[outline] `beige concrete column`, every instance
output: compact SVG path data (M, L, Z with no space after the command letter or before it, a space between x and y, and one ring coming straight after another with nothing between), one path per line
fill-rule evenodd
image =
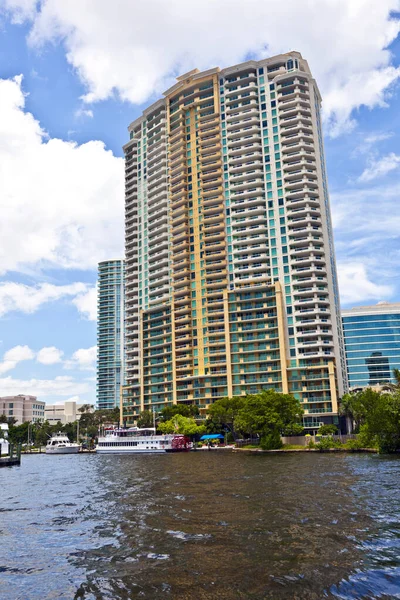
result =
M287 361L286 338L286 323L284 311L283 296L280 282L275 282L276 303L278 325L279 347L281 368L282 380L282 389L283 393L289 393L287 370Z
M228 397L232 397L233 393L232 374L231 358L230 335L229 313L228 296L228 290L224 290L223 295L224 320L225 336L226 359L227 381Z

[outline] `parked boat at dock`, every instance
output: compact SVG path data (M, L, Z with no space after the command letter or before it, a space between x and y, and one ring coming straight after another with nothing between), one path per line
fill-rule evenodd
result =
M183 435L171 434L157 435L155 428L141 428L133 427L131 428L112 428L104 429L98 437L98 443L96 447L96 452L100 453L119 454L132 454L155 453L178 452L187 451L191 449L191 443L189 438Z
M46 454L75 454L79 452L81 448L79 444L71 442L65 434L58 432L51 437L48 441L46 447Z

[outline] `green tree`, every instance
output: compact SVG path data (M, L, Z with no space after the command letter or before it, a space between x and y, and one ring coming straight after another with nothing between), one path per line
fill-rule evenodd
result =
M354 420L356 431L359 432L358 441L362 447L374 446L378 448L380 452L394 452L400 450L400 390L393 389L392 393L388 393L384 392L380 393L368 388L355 394L349 394L344 397L342 410Z
M14 425L16 422L16 418L11 416L11 417L4 414L1 414L0 417L0 423L6 423L10 425Z
M199 408L195 405L177 404L167 406L162 409L159 414L160 421L163 422L171 420L174 416L178 414L187 417L195 417L199 415Z
M385 453L397 452L400 448L400 393L398 390L396 393L390 394L385 393L379 394L377 400L369 411L364 424L361 429L361 437L365 440L377 445L380 452Z
M396 368L392 370L392 373L396 383L387 382L383 383L384 389L388 389L391 391L396 391L400 390L400 370Z
M231 398L223 398L216 401L209 407L208 416L215 426L219 424L221 428L229 430L232 434L235 440L237 437L237 432L236 421L241 410L245 403L245 396L235 396Z
M9 425L9 432L8 436L9 438L9 442L15 444L26 444L28 441L28 428L31 434L31 423L26 422L19 425Z
M318 430L318 435L330 435L328 436L336 435L338 432L338 428L333 424L326 424L321 426Z
M291 423L291 424L284 428L282 432L282 435L287 436L299 436L303 434L304 430L304 428L302 424L298 423Z
M34 437L35 445L40 446L45 446L48 440L51 436L57 426L53 426L47 421L41 424L34 427ZM56 429L57 432L60 429Z
M300 421L303 411L300 402L291 395L279 393L272 390L267 390L259 393L260 394L246 396L243 406L239 411L236 420L236 424L237 428L249 434L258 434L261 438L261 446L268 449L281 447L282 443L280 437L282 432Z
M198 434L204 434L206 430L205 425L197 425L195 419L192 417L186 417L177 413L171 420L163 422L158 424L158 429L161 433L168 434L176 433L191 436Z
M209 434L224 434L226 430L225 426L217 419L213 417L209 417L205 420L204 424L206 429L206 433ZM233 440L233 437L231 431L230 432L229 432Z
M153 412L149 410L145 410L140 413L138 420L137 418L137 426L140 428L152 428L154 425L154 419Z
M374 409L374 405L379 403L380 393L375 391L370 388L365 389L354 393L349 393L344 395L341 401L340 408L340 412L350 420L356 433L360 432L360 428L366 421L367 415L372 413Z

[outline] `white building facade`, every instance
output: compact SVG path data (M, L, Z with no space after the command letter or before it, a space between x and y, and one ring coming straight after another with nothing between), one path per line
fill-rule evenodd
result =
M70 423L79 420L81 416L81 412L79 412L79 409L86 405L82 404L78 404L74 401L67 401L61 404L46 404L44 412L45 420L49 422L52 425L57 424L59 421L63 424Z

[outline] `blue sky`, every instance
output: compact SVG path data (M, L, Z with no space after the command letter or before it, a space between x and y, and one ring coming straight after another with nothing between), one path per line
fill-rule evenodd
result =
M308 1L253 0L252 5L233 0L228 4L223 0L133 2L129 0L37 0L0 0L0 394L31 393L50 403L75 398L87 402L95 402L96 270L97 261L123 256L123 173L122 146L127 140L127 125L172 83L175 76L196 67L227 66L251 56L260 57L296 49L307 59L323 96L326 152L342 302L343 306L400 300L399 247L400 216L397 209L400 192L400 43L399 34L400 0L328 0Z

